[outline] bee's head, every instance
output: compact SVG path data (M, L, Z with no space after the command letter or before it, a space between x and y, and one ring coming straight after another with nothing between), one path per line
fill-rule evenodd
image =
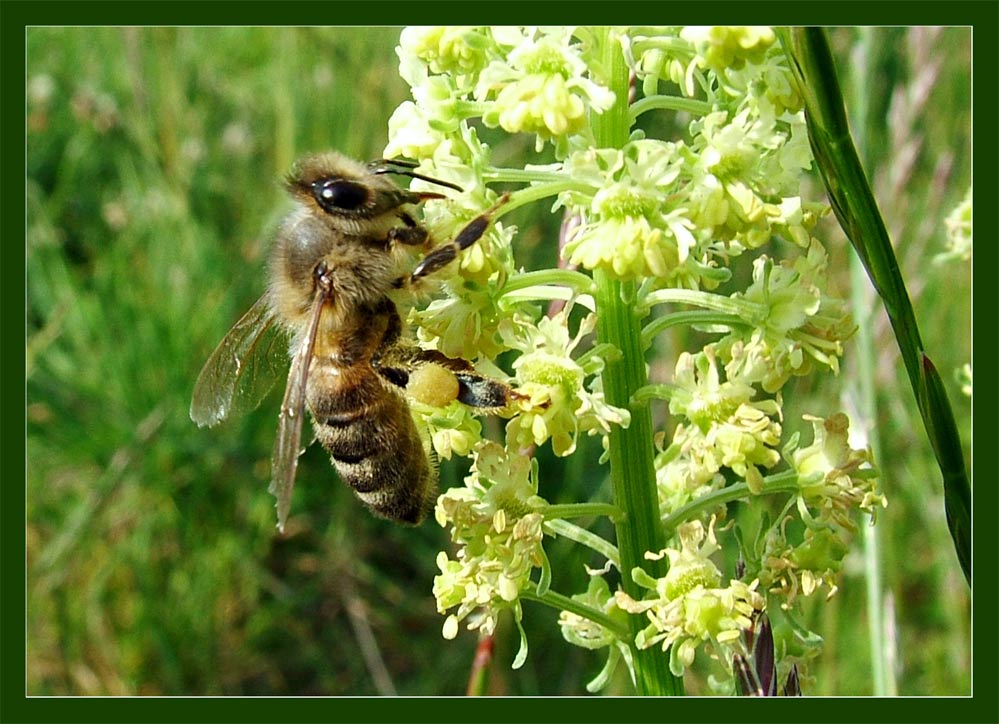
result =
M440 194L408 191L397 186L385 177L380 169L369 167L333 152L304 157L294 165L286 180L286 187L293 197L308 206L314 206L329 215L341 218L373 219L394 211L405 204L413 204L431 198L443 198Z

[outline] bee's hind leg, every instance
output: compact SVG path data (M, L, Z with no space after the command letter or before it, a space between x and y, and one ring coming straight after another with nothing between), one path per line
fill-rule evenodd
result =
M486 410L496 410L506 407L519 397L518 393L505 383L478 374L470 362L460 358L451 358L436 350L423 349L414 345L400 345L394 346L379 357L375 364L376 370L387 380L400 387L406 388L421 369L432 365L447 371L457 381L457 388L453 398L468 406Z
M474 408L499 410L508 406L521 395L506 384L492 379L481 376L473 372L456 372L454 376L458 379L459 389L457 399L464 404Z

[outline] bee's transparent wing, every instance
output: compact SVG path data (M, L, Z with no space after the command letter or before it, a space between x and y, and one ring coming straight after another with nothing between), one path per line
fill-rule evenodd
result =
M204 366L196 382L190 409L190 418L200 426L212 426L234 415L247 412L255 408L270 390L287 363L287 350L266 295L263 295L233 326L216 348Z
M320 279L311 308L308 327L292 359L287 385L279 416L279 428L272 455L272 478L269 490L277 499L278 528L282 533L290 508L290 502L299 457L302 451L301 436L305 406L308 376L312 360L318 326L323 307L329 296L329 286Z

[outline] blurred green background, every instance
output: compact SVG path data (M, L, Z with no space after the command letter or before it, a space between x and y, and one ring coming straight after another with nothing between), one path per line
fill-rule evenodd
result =
M389 113L409 94L396 72L396 28L332 28L30 28L27 32L27 692L40 695L359 695L374 694L453 695L464 693L476 642L470 633L446 643L431 591L436 552L447 546L446 533L431 522L413 530L372 518L338 480L318 447L303 456L287 536L277 536L267 483L278 401L274 395L254 413L210 430L197 429L186 415L193 381L214 345L264 288L263 265L271 231L289 206L278 183L297 155L331 147L363 160L381 155ZM866 124L875 186L913 296L927 348L946 379L970 357L970 268L966 262L933 263L945 244L943 217L962 199L970 183L970 31L963 29L877 30L869 70L844 84L871 102ZM891 503L878 523L899 693L966 694L970 691L969 597L944 524L939 478L883 315L876 316L879 419L885 489ZM811 668L806 694L871 694L863 559L859 547L848 559L838 597L808 605L805 619L826 638L826 651ZM502 626L489 691L498 694L581 694L603 659L562 642L554 611L526 603L524 617L532 654L519 672L508 669L518 642L513 625ZM599 447L589 444L567 461L540 452L542 491L552 503L588 499L604 473L595 467ZM528 267L553 263L557 220L519 217L518 261ZM583 591L588 555L559 539L548 545L558 591ZM831 410L840 406L840 384L852 377L850 350L840 380L797 384L791 409ZM826 227L840 295L850 293L845 244L832 223ZM843 29L832 38L846 74L857 66L858 33ZM950 393L966 444L970 439L970 402L953 382ZM497 160L530 152L534 139L511 139L493 154ZM441 465L442 486L459 484L466 468L461 460ZM686 682L692 694L705 689L696 671ZM652 361L654 374L673 365L671 359Z

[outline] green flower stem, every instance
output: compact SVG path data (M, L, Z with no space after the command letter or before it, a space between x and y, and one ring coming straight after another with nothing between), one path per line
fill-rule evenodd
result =
M668 51L675 55L682 55L689 60L692 56L690 44L677 38L651 37L639 37L644 31L655 37L661 33L661 29L651 27L647 29L633 27L632 32L637 39L634 41L633 54L637 58L649 49L659 49Z
M593 300L589 295L578 295L568 288L563 286L547 285L538 285L524 288L501 294L500 300L503 305L508 302L515 304L522 301L550 301L557 300L577 303L593 312Z
M581 527L560 519L546 519L544 525L545 529L574 541L591 549L605 557L620 570L620 558L617 549L610 543L599 536ZM544 513L548 516L548 509Z
M805 331L806 327L803 327L796 330L796 338L808 343L809 346L820 348L835 354L841 348L842 344L840 341L826 339L820 336L815 335Z
M714 108L708 103L697 100L665 95L657 95L643 98L630 107L629 117L632 124L642 114L648 111L661 109L679 111L685 111L693 115L703 115L711 112Z
M765 495L790 492L795 493L800 492L800 481L798 473L794 471L786 471L781 473L765 477L762 491L757 494L752 493L746 483L737 483L702 496L675 511L663 519L662 525L670 536L680 524L697 517L702 513L727 503Z
M655 578L665 574L665 563L645 559L645 553L661 551L666 542L660 520L654 465L653 429L649 406L632 409L629 427L613 429L609 437L610 474L615 502L625 513L625 517L616 523L617 545L621 560L619 570L627 572L640 567ZM636 283L618 281L600 270L594 270L598 342L614 344L622 353L620 358L607 360L602 376L606 401L612 405L628 409L634 392L649 384L641 341L642 319L636 311ZM609 110L591 117L596 145L601 148L621 148L628 142L630 129L628 103L629 71L613 28L604 28L593 31L598 40L599 64L594 64L604 76L598 79L614 92L617 100ZM670 672L668 655L658 649L639 649L633 644L646 623L642 616L629 616L630 635L627 639L632 648L637 693L641 695L679 695L683 693L683 681ZM621 579L621 588L635 600L640 600L645 593L626 572Z
M863 265L854 253L850 258L851 313L857 324L855 345L857 407L868 432L868 441L875 460L883 460L878 424L872 423L878 418L877 399L877 360L872 319L875 308L870 288L865 282ZM865 562L864 571L867 596L866 614L868 627L873 694L877 696L897 696L897 686L890 654L890 632L884 616L885 583L880 538L883 526L863 525L864 554ZM866 136L871 116L871 94L867 93L863 82L872 70L873 34L869 27L859 30L858 53L850 96L852 109L851 120L857 147L866 165L870 168L871 146Z
M591 294L594 286L592 279L582 273L567 269L545 269L520 274L508 279L501 292L501 296L526 288L536 286L555 285L567 287L578 294Z
M561 172L556 172L539 169L508 168L502 167L500 168L491 168L483 171L482 177L486 182L505 183L516 183L549 184L566 182L566 175ZM578 188L585 188L592 192L591 187L581 183Z
M511 193L508 202L496 211L493 218L496 219L518 208L567 191L578 191L582 193L592 193L592 187L582 183L563 177L555 182L533 185L519 189Z
M544 604L560 611L569 611L600 625L624 641L633 640L634 636L627 629L604 613L585 604L549 589L543 595L538 595L530 587L520 592L520 599L525 600L530 600Z
M652 400L671 400L675 398L683 398L680 402L689 402L691 397L690 393L680 386L672 384L665 383L663 384L653 384L647 385L636 390L631 399L633 405L637 407L643 405Z
M494 644L493 635L480 635L479 642L473 662L473 666L466 692L466 696L486 696L490 668L493 661L492 653Z
M767 309L765 305L748 301L744 299L737 299L709 292L672 288L658 290L650 293L641 301L642 305L648 308L660 304L685 304L736 316L745 321L754 322L762 319L766 316Z
M621 510L614 505L606 503L570 503L566 504L555 504L546 506L542 511L546 520L565 519L572 518L606 516L612 520L616 520L623 515Z
M466 119L480 117L489 109L489 104L485 102L466 100L456 100L454 103L454 113L457 117Z
M604 362L608 359L614 358L615 359L620 356L620 352L618 348L609 344L598 344L593 347L582 354L576 359L576 363L590 374L599 371L600 366L589 367L590 362L596 358Z
M735 327L743 327L747 325L744 319L736 315L707 311L694 310L690 311L673 313L657 318L645 326L642 332L642 344L644 349L650 347L656 336L667 329L682 325L718 325L729 329Z
M883 526L863 525L864 552L865 564L864 569L867 597L866 613L868 624L873 693L877 696L897 696L897 686L890 655L890 631L884 615L885 583L879 539ZM858 407L864 421L877 420L876 379L877 356L874 341L874 326L869 320L875 307L868 287L865 282L863 267L857 255L851 255L850 266L852 313L858 327L855 353ZM877 424L867 424L868 442L876 460L884 460Z

